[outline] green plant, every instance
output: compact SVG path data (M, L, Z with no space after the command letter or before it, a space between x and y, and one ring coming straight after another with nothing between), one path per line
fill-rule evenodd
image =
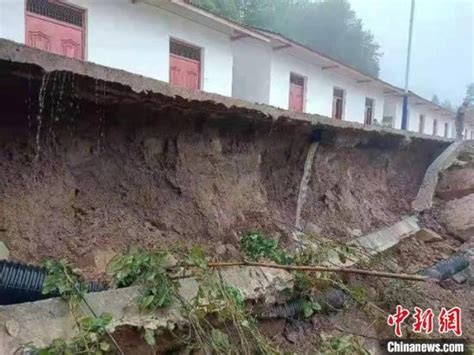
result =
M135 251L129 254L117 256L110 262L109 269L114 276L115 284L120 287L129 286L133 284L138 284L144 287L136 302L141 309L145 309L152 310L170 305L173 299L173 288L177 286L169 277L167 269L169 266L169 252L161 251L149 253Z
M43 264L45 271L45 280L44 278L42 293L45 294L56 294L68 301L70 308L74 307L81 301L86 290L85 285L81 282L79 277L65 261L47 260Z
M199 279L200 284L197 295L191 303L180 298L182 303L183 314L190 325L191 331L190 348L203 350L207 353L218 354L279 354L278 350L273 347L261 334L257 329L256 322L246 311L244 305L244 297L240 290L227 285L214 273L208 272L201 275Z
M103 314L97 318L85 317L78 319L78 334L68 343L62 339L57 339L53 341L51 345L45 348L29 348L31 354L36 355L61 355L84 354L98 355L105 354L111 351L111 345L106 339L107 332L106 328L112 320L112 316L108 314Z
M308 299L303 299L302 302L302 309L303 315L306 319L310 317L314 314L321 311L322 309L321 305L315 300L311 297L306 298Z
M318 353L322 355L369 355L370 353L364 348L359 339L352 335L343 335L343 336L324 338L320 346Z
M293 263L293 257L279 247L277 242L275 240L263 237L260 233L249 233L241 238L240 244L242 252L244 253L247 258L253 261L257 261L258 259L263 258L269 259L279 264L286 265Z
M83 301L85 302L84 296L87 291L86 287L79 277L66 262L62 261L48 260L44 263L45 275L45 279L43 283L43 294L56 294L68 302L71 314L75 319L78 330L77 334L68 343L63 339L55 339L50 346L44 348L28 347L31 353L35 355L58 355L81 354L91 354L98 355L107 353L111 350L111 346L106 337L108 334L106 328L112 320L112 316L108 314L103 314L98 317L78 316L77 312L77 306Z

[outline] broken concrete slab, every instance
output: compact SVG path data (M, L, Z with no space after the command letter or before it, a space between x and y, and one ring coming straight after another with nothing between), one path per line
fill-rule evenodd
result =
M9 249L8 249L3 241L0 241L0 260L8 260L9 256Z
M429 229L425 228L421 228L415 235L415 238L422 242L429 243L440 241L444 240L443 239L440 235L433 231Z
M0 307L0 324L5 327L0 327L0 354L11 354L22 345L30 344L40 347L48 346L56 338L69 339L75 335L75 322L70 313L67 303L58 297L36 302ZM110 331L121 326L143 327L151 329L172 329L177 325L187 321L180 312L180 306L177 302L165 308L149 313L139 311L134 300L140 293L140 287L129 287L127 288L110 290L86 295L87 301L97 314L106 313L112 314L114 320L110 327ZM241 290L247 300L268 299L270 302L281 295L285 290L293 288L293 278L291 274L283 270L265 269L253 267L223 269L220 274L227 284ZM197 295L199 284L197 280L193 278L179 279L179 293L183 299L190 301Z
M450 166L457 158L462 149L469 144L467 141L459 141L453 143L431 163L426 172L416 198L412 203L412 208L416 211L420 212L431 208L433 204L433 198L438 182L439 174Z
M474 235L474 194L471 194L465 197L447 202L442 211L440 217L441 221L444 225L449 233L464 242L469 241Z
M327 260L320 265L325 266L350 267L363 260L367 260L371 257L379 253L389 249L398 244L400 241L413 235L420 231L420 227L416 216L409 216L389 227L384 228L356 239L343 246L336 247L328 251L327 256ZM318 241L305 241L306 247L318 248ZM328 240L321 240L322 243ZM350 247L348 252L347 246Z
M416 233L420 230L417 217L413 216L410 216L391 226L359 238L348 244L359 248L370 255L374 255L390 248L394 246L404 239Z

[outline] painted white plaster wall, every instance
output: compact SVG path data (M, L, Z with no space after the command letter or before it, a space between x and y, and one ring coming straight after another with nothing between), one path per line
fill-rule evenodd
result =
M0 38L4 38L21 43L24 43L25 39L25 21L24 17L25 11L25 4L23 0L0 0Z
M430 135L433 135L433 128L434 120L437 120L437 136L444 137L445 133L445 123L448 123L448 138L455 138L455 124L454 119L446 116L444 116L437 112L432 110L429 106L425 105L409 105L409 120L408 129L409 131L418 132L419 128L420 115L425 115L425 120L424 129L422 133Z
M402 104L398 97L390 96L385 96L384 101L383 116L391 116L392 118L392 128L400 129L401 127L401 116Z
M357 84L354 80L329 71L323 71L320 66L307 62L286 53L282 52L274 52L271 69L271 75L270 104L284 109L288 109L289 99L289 81L291 72L304 76L306 80L305 112L318 114L330 117L332 116L333 90L335 86L345 91L345 99L344 120L364 123L365 107L365 100L367 96L375 101L374 113L374 117L378 122L382 122L384 102L383 90L372 87L368 84Z
M202 59L203 65L201 79L201 90L228 96L232 94L232 50L230 36L147 4L133 4L128 0L99 1L93 0L72 0L68 2L87 9L86 53L88 61L125 70L164 81L169 82L169 44L170 38L175 38L202 48ZM24 43L24 2L20 0L0 0L1 17L2 21L0 36ZM4 18L10 20L4 26Z
M243 38L233 42L232 48L233 54L233 80L232 95L233 97L253 102L268 104L269 102L271 80L270 79L271 72L272 50L269 44L264 43L258 40L249 38Z

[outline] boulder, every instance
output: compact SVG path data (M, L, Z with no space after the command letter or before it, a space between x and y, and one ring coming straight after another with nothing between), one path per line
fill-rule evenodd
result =
M315 237L323 235L322 234L322 228L310 222L307 222L305 225L304 229L304 233L308 235L315 236Z
M446 227L447 231L461 241L466 242L474 235L474 194L471 194L462 198L447 202L440 215L441 223Z
M436 196L439 198L447 201L455 199L461 198L470 194L474 193L474 168L456 168L454 169L450 169L444 172L437 186L436 192Z
M415 238L420 241L427 243L437 242L438 241L442 241L443 239L440 235L435 232L431 230L426 228L423 228L415 234Z

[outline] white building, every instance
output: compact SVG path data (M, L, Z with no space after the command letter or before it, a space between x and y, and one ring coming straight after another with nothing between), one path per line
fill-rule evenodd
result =
M181 0L71 0L67 1L29 0L0 0L0 37L5 38L53 52L144 75L177 85L283 108L368 124L379 123L397 128L401 127L402 90L378 79L365 75L350 67L275 33L252 29L222 18ZM453 113L410 92L409 107L409 130L429 134L451 137L455 136Z

